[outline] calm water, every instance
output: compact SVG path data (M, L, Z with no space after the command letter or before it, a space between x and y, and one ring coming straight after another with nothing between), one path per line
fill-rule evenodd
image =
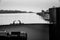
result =
M24 24L29 23L48 23L50 22L46 21L40 16L35 13L18 13L14 14L13 13L9 14L0 14L0 24L9 24L14 22L12 21L16 20L16 24L17 23L19 23L17 20L20 20L22 24L23 23L26 23Z

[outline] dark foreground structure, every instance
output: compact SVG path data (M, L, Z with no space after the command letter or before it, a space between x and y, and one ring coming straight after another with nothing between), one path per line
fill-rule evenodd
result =
M50 19L50 23L56 24L57 22L57 15L58 13L58 18L59 20L60 8L60 7L57 7L53 8L49 8Z
M27 40L27 33L23 33L17 32L11 32L11 34L10 34L6 32L1 34L0 32L0 40Z
M49 25L45 24L11 24L9 25L0 25L0 33L0 40L49 40ZM3 32L1 32L1 31L5 31Z

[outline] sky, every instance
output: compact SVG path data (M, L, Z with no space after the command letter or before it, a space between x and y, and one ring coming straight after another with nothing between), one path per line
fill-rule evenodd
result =
M54 6L58 7L59 5L60 7L59 0L0 0L0 9L4 9L5 11L5 9L10 10L17 10L30 11L37 12L41 12L41 10L46 10L51 7Z

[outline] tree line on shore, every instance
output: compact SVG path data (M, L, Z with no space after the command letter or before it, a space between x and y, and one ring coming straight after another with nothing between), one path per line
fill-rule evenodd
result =
M30 12L25 11L13 10L0 10L0 13L35 13L31 11L28 11Z

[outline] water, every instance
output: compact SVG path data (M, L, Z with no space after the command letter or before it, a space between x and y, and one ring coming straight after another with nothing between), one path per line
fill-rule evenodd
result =
M8 14L9 13L5 14L0 14L0 24L8 24L13 23L13 22L15 19L17 24L19 19L21 22L22 23L26 23L24 24L31 23L48 23L50 22L46 21L40 16L35 13L20 13L12 14L14 13Z

